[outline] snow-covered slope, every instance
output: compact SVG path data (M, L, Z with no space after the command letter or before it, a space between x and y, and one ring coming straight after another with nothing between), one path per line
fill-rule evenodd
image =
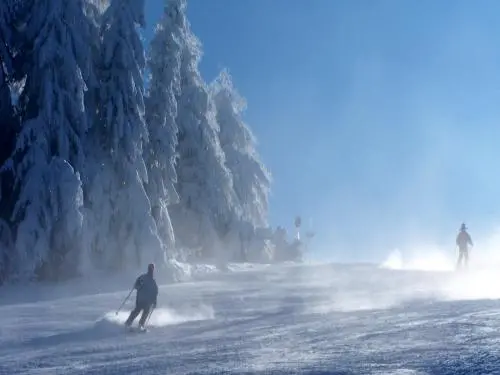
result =
M73 296L69 285L65 293L41 294L41 289L0 289L0 374L195 374L223 373L280 374L481 374L500 373L500 291L495 270L463 272L434 272L389 270L370 265L284 265L238 269L211 275L209 280L162 286L158 308L152 315L149 332L144 334L126 332L121 326L132 306L133 297L122 312L114 314L129 290L92 294L79 292Z

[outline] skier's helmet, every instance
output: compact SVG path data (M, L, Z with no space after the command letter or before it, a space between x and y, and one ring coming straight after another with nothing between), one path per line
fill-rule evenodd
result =
M460 229L461 231L465 231L467 229L465 223L462 223Z

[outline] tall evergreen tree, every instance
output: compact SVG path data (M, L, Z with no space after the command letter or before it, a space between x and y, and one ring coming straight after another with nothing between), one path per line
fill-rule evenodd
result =
M12 79L13 73L13 67L12 48L14 36L13 24L14 20L14 2L9 0L0 3L0 168L11 155L15 139L15 122L14 111L9 83ZM6 195L8 188L9 177L4 173L0 173L0 218L6 218L6 197L2 198L2 190Z
M11 227L9 223L9 218L13 207L12 203L12 185L13 179L11 173L7 173L1 168L10 156L14 145L17 126L11 95L10 84L13 78L13 45L15 42L15 32L14 28L15 18L15 2L11 0L5 0L0 3L0 285L6 277L12 260L13 245Z
M15 206L13 216L17 223L16 246L16 266L17 276L23 278L41 277L46 278L56 278L69 275L77 271L82 220L80 209L82 204L80 171L84 163L82 140L87 130L87 124L83 99L89 64L88 20L84 15L82 0L39 0L32 3L24 31L25 40L32 44L23 58L26 65L26 81L20 100L22 126L9 164L14 173L16 186L19 190L19 197Z
M241 208L242 220L251 224L255 228L267 226L268 204L268 197L270 189L271 175L260 160L256 150L256 139L252 132L242 119L243 112L246 108L246 100L242 98L234 87L231 76L227 70L223 70L212 84L211 91L217 110L217 121L220 127L220 142L226 157L226 164L233 176L233 185Z
M13 115L14 115L9 85L9 81L12 76L13 67L12 60L12 51L11 47L13 42L13 6L12 1L7 0L0 3L0 143L0 165L11 155L5 153L8 152L9 144L12 138L12 133Z
M96 237L95 217L91 208L92 204L91 199L94 179L96 178L96 174L101 172L99 168L102 162L99 151L100 133L100 127L102 121L100 110L100 97L101 53L101 46L100 29L103 13L107 5L107 0L85 0L85 5L84 10L89 22L89 45L90 49L89 78L84 98L85 103L87 120L89 129L83 145L86 161L82 175L82 179L84 203L83 211L84 213L84 220L83 225L85 234L82 245L83 253L80 260L80 267L84 273L92 270L91 256L92 250L92 243Z
M11 87L15 81L16 72L14 59L18 45L18 33L16 28L18 1L12 0L5 0L0 3L0 168L8 159L11 155L14 147L18 123L12 98ZM0 173L0 201L1 203L2 189L6 195L10 187L11 178L4 173ZM0 202L0 217L5 217L5 207L2 207ZM8 197L3 200L10 198Z
M201 53L200 42L192 32L183 10L180 16L182 26L181 91L177 98L178 106L177 124L179 128L178 145L179 160L176 166L178 181L176 186L180 199L179 204L173 207L172 214L176 236L183 246L194 248L202 248L205 256L213 256L218 249L218 242L227 232L235 216L235 196L232 186L231 174L225 166L225 157L219 143L218 134L219 130L215 117L214 106L210 98L207 85L202 79L198 69Z
M87 89L84 97L88 124L90 128L99 123L98 113L99 105L99 92L100 90L99 79L101 59L101 51L100 28L102 13L104 10L103 0L84 0L84 11L88 20L89 43L90 51L88 70ZM91 154L91 150L86 150L86 155Z
M177 179L175 164L178 130L176 122L177 110L176 96L180 95L180 63L182 27L182 16L185 6L185 1L179 0L166 0L163 14L159 23L156 28L151 44L151 49L148 64L151 76L149 93L146 103L146 120L149 130L150 142L146 151L146 155L149 178L147 188L148 195L152 204L153 212L162 241L171 250L175 247L174 234L168 210L168 205L177 203L179 199L175 186Z
M144 88L142 75L145 67L145 58L143 46L137 28L144 25L144 0L112 0L104 13L101 26L102 54L100 77L102 86L99 94L100 110L103 121L96 130L99 147L94 152L94 171L88 196L88 207L93 216L91 225L93 232L90 245L93 260L107 268L123 268L139 266L150 261L162 261L164 255L154 219L151 214L151 207L143 185L147 182L147 171L143 156L143 148L148 141L148 132L144 119Z

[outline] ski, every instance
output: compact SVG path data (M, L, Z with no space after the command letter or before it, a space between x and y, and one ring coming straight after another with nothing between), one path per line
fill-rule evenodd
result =
M134 327L128 327L128 331L134 333L146 333L150 331L146 328Z

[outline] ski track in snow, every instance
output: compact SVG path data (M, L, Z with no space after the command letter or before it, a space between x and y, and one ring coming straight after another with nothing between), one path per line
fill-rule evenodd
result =
M147 333L129 333L122 325L134 303L133 296L118 315L114 313L129 291L71 295L70 291L60 298L41 298L37 303L31 288L18 288L16 298L10 299L7 286L0 295L0 374L295 374L396 374L403 375L442 374L500 374L500 287L495 272L472 272L468 273L401 271L388 270L368 265L285 265L222 273L210 279L160 287L159 307L152 315Z

